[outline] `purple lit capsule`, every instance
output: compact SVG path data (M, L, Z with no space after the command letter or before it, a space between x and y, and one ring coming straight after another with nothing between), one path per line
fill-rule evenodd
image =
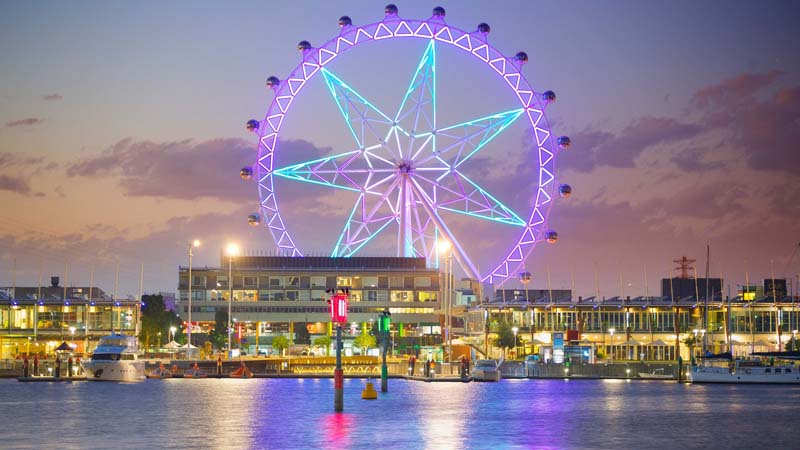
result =
M571 145L571 139L566 136L562 136L557 139L557 143L560 148L565 149L569 148Z
M529 56L528 58L528 53L521 51L515 55L515 60L521 63L525 63L528 62Z
M483 34L487 34L490 33L490 26L486 23L480 23L477 28L477 31Z
M299 51L303 52L311 49L311 45L310 42L303 40L297 44L297 47Z
M257 214L250 214L247 219L250 226L256 226L260 224L260 216Z
M545 239L548 243L553 244L555 244L558 240L558 233L554 231L550 230L545 233Z
M442 7L438 6L433 9L433 16L440 17L445 17L446 13L445 9Z
M350 26L352 25L352 21L350 17L348 16L343 16L339 18L338 23L340 27Z
M542 94L542 99L548 104L555 102L556 98L556 94L552 91L548 90Z
M559 193L561 197L565 197L565 198L570 196L572 192L572 189L570 185L566 184L561 184L559 187Z
M396 5L392 4L388 4L385 8L385 14L388 15L397 15L398 13L398 9Z
M253 172L252 168L248 166L246 166L240 169L240 176L243 180L247 180L251 179Z
M271 76L267 78L266 82L266 86L270 88L275 89L279 86L280 82L280 79L275 76Z
M258 128L260 124L259 121L255 120L256 119L251 119L246 123L246 127L248 131L253 132L255 132Z

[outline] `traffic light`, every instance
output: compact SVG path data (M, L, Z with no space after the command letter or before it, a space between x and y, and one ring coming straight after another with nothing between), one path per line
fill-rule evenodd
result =
M391 313L386 308L378 320L378 328L379 332L385 333L389 333L391 325Z

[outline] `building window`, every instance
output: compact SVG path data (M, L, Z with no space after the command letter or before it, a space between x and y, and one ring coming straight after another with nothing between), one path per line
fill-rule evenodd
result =
M219 275L221 276L217 276L217 287L226 288L228 287L228 276L226 275Z
M288 276L287 279L287 287L291 287L296 288L299 286L299 277L295 276Z
M404 288L404 277L400 277L392 276L394 277L390 277L389 283L389 287L393 289L400 289Z
M370 301L374 302L378 300L378 292L374 290L367 290L369 291L365 291L366 301Z
M324 288L326 287L326 277L322 276L312 276L310 277L311 287L315 287Z
M431 278L429 277L415 277L414 281L415 283L415 287L418 288L427 288L431 287Z
M323 290L312 290L311 293L311 299L316 301L319 300L325 300L325 291Z
M374 288L378 286L378 277L363 277L362 280L362 286L365 287L370 287Z
M283 286L282 281L283 283L282 277L270 277L269 282L269 286L272 287L279 287Z
M351 287L352 285L352 279L349 277L337 277L337 287Z
M408 302L413 301L413 291L401 290L403 291L391 291L391 302Z
M243 282L244 286L251 287L256 287L257 285L257 277L255 276L244 276L243 278Z
M437 294L439 294L435 291L421 291L419 292L418 293L419 301L422 302L433 302L437 301Z
M352 290L351 292L350 290L349 301L352 302L358 302L362 301L362 291L358 290Z
M196 286L205 287L206 283L206 277L201 275L200 276L196 275L192 275L192 286L194 287Z
M205 300L206 298L206 291L204 290L193 290L192 293L192 300Z
M291 301L295 301L298 300L299 295L298 291L286 291L286 299Z
M383 289L388 289L389 287L389 277L385 276L379 276L378 279L378 288Z
M302 289L308 289L311 287L310 282L310 277L299 277L299 287Z

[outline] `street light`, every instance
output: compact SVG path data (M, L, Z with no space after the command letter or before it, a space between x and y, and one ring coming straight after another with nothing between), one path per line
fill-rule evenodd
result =
M612 351L613 353L613 337L615 330L615 328L610 328L608 329L610 336L610 343Z
M71 339L73 342L74 345L74 336L76 329L76 327L72 326L68 328L71 334Z
M438 251L446 254L445 259L445 282L443 288L443 298L445 317L445 333L446 337L448 361L452 361L452 351L450 325L451 327L451 319L452 283L452 244L448 241L444 240L438 244Z
M517 334L519 330L518 327L514 326L516 327L512 327L512 331L514 335L514 350L515 358L517 355Z
M229 270L228 285L229 289L228 306L227 331L228 343L228 355L230 358L231 350L231 318L232 288L233 284L232 273L232 260L234 256L238 255L239 251L238 245L232 243L227 245L226 252L229 258Z
M189 278L188 285L188 317L187 336L187 340L190 349L192 342L191 338L192 320L192 286L193 282L192 277L192 266L193 248L198 247L202 244L199 240L195 239L188 247L188 255L189 259L188 274Z
M699 329L693 329L694 339L694 340L691 347L692 351L692 357L696 356L695 355L695 349L697 342L697 336L699 332Z
M170 334L170 342L174 340L175 332L176 334L177 328L174 326L173 326L169 328Z
M793 338L792 336L792 343L791 350L794 351L796 347L796 338L798 331L797 329L796 329L792 331Z

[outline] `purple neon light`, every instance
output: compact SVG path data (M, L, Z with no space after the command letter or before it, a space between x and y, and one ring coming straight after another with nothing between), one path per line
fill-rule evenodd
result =
M501 262L480 279L485 282L500 284L518 271L538 240L544 240L546 219L557 185L554 181L556 144L544 113L545 104L541 100L541 95L532 89L520 71L522 65L512 58L507 58L486 42L484 34L466 31L447 25L442 17L435 16L428 20L404 20L395 15L387 15L383 21L359 27L345 25L338 36L318 47L303 51L303 60L277 88L275 97L258 130L260 141L256 167L262 214L266 225L281 251L292 256L302 255L290 235L279 212L273 180L273 156L279 145L278 137L284 118L295 98L311 78L320 73L320 69L344 52L364 43L393 38L416 38L451 45L471 54L491 67L515 93L524 114L530 123L537 145L535 149L539 164L539 181L533 209L516 243ZM430 217L422 219L415 207L413 212L416 229L420 236L433 225ZM399 199L395 199L392 210L398 212ZM380 217L379 223L384 223L387 217ZM361 223L362 228L369 227L370 223ZM351 242L359 243L357 236Z

